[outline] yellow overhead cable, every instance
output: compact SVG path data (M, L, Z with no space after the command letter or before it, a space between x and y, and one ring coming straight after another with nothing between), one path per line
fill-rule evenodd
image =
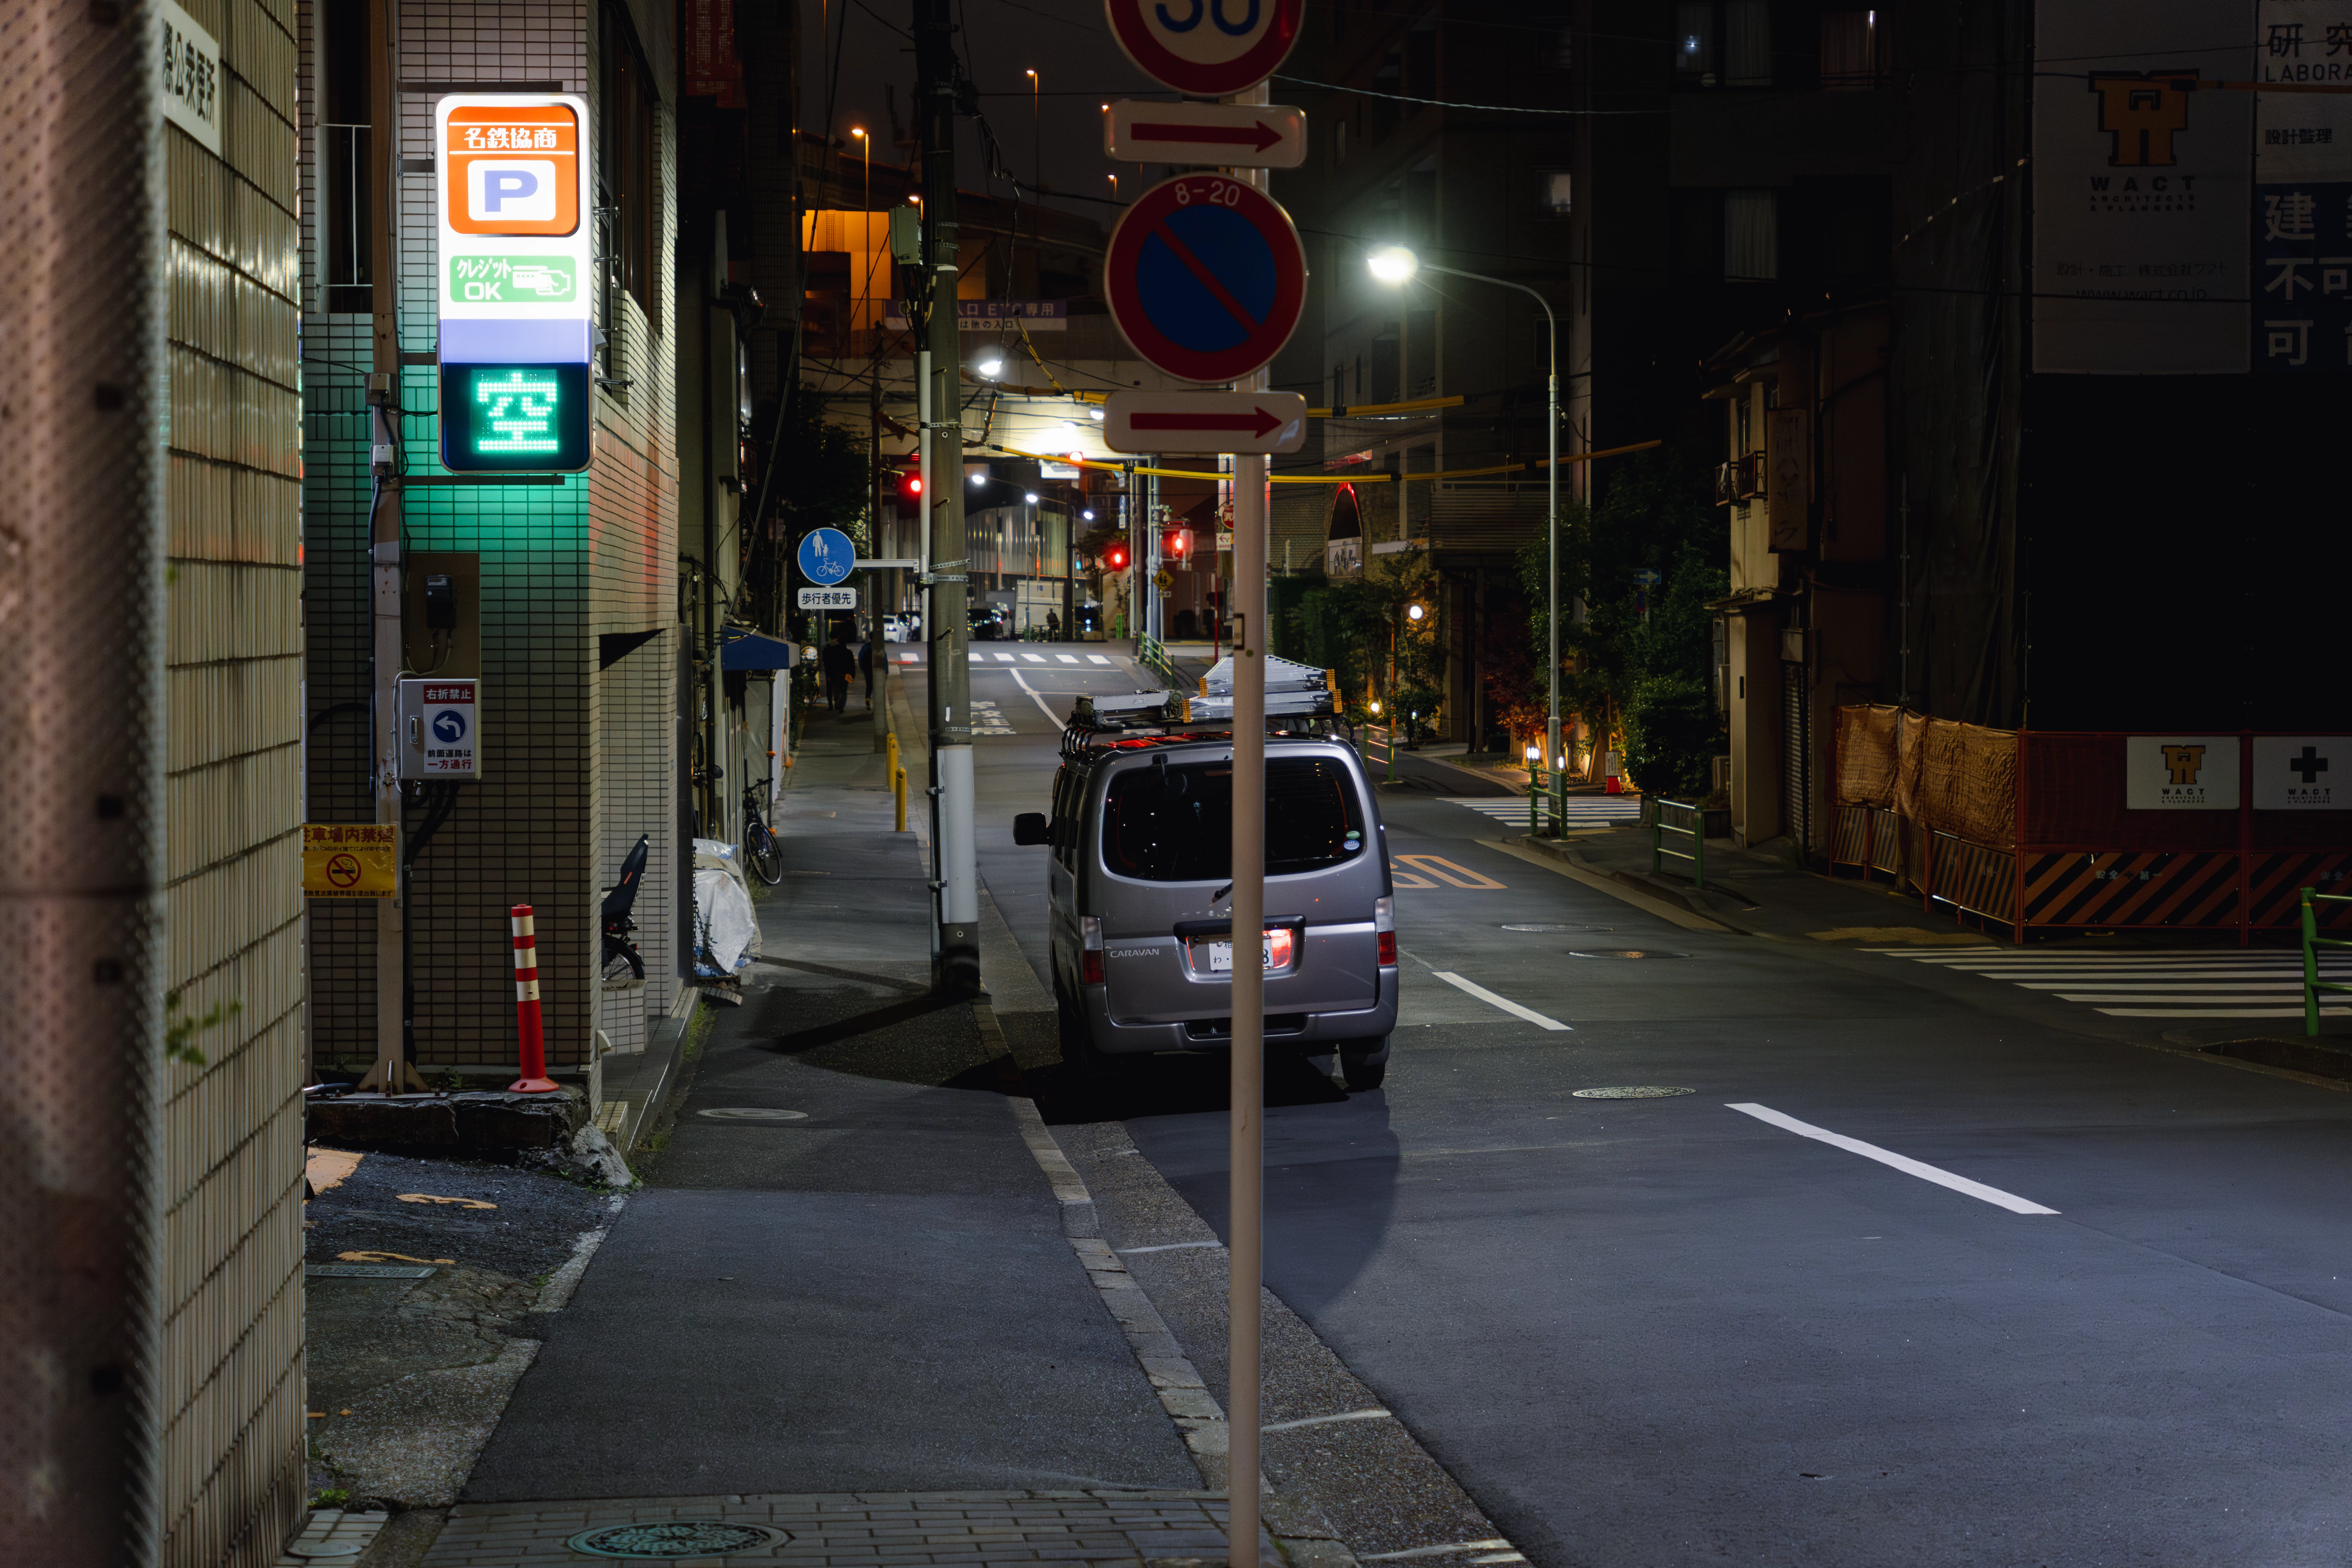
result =
M1325 408L1309 407L1306 412L1309 418L1355 418L1448 408L1461 405L1465 400L1465 394L1394 403L1365 405L1341 405ZM1094 390L1071 390L1056 385L1040 387L982 380L965 366L964 378L972 384L1005 393L1035 397L1065 396L1087 404L1103 404L1111 394ZM1031 348L1032 357L1051 378L1051 372Z
M1270 475L1270 482L1276 484L1370 484L1462 479L1515 472L1538 471L1549 466L1548 459L1533 459L1468 469L1410 472L1401 475L1369 473L1361 475ZM1149 476L1230 481L1231 473L1170 469L1068 457L1065 454L1035 453L1002 446L982 448L1021 458L1072 464L1079 468L1129 472ZM1653 440L1559 458L1563 467L1661 447L1663 440Z

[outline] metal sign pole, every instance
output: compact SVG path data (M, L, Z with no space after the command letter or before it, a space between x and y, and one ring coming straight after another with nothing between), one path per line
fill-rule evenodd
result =
M1258 1568L1261 1399L1261 1311L1264 1108L1264 1015L1265 843L1266 476L1270 459L1260 454L1234 458L1232 685L1234 710L1231 930L1234 944L1230 1103L1228 1497L1230 1568ZM1268 91L1263 83L1233 97L1236 102L1265 104ZM1246 378L1239 390L1264 391L1270 378L1263 368ZM1270 176L1256 171L1239 176L1264 189Z

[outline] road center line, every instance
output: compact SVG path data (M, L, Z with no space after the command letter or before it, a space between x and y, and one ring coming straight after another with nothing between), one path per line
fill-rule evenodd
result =
M1874 1145L1811 1125L1756 1103L1729 1103L1727 1108L1806 1138L1819 1141L1886 1165L1911 1175L2021 1215L2055 1215L2060 1212Z
M1571 1032L1571 1026L1504 997L1454 973L1432 971L1435 977L1494 1006L1548 1030Z

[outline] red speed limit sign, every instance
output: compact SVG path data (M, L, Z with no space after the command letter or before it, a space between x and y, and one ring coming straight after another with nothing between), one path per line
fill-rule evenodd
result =
M1153 78L1181 93L1205 98L1234 94L1267 79L1289 54L1298 38L1304 0L1105 0L1106 16L1115 37L1133 62Z

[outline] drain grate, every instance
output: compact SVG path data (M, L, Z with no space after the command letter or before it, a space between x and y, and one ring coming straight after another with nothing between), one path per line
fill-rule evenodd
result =
M1695 1090L1687 1088L1663 1086L1620 1086L1587 1089L1572 1091L1572 1097L1602 1100L1628 1100L1668 1098L1692 1094Z
M776 1543L785 1539L782 1532L758 1526L710 1521L672 1521L603 1527L580 1533L566 1542L571 1550L610 1558L662 1561L723 1556Z
M755 1122L767 1121L789 1121L809 1119L809 1113L798 1110L772 1108L734 1107L706 1109L698 1112L700 1116L715 1120Z
M1656 959L1684 959L1691 956L1685 953L1654 950L1592 950L1589 951L1571 951L1570 956L1583 958L1612 958L1635 960Z
M1516 923L1501 925L1500 929L1507 931L1535 933L1609 933L1613 931L1613 927L1589 925L1545 923Z

